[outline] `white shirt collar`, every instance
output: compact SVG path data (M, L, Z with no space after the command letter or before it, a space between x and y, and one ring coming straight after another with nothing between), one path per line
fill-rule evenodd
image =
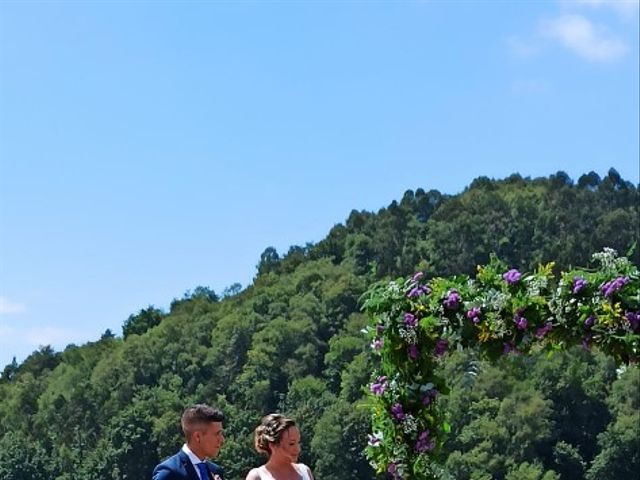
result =
M192 452L186 443L182 445L182 451L188 456L191 462L198 473L199 475L199 472L195 466L196 464L201 463L205 460L198 459L200 458Z

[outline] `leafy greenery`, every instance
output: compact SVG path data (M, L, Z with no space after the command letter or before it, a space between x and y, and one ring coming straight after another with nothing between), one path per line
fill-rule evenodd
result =
M508 265L530 271L539 263L556 262L554 273L588 263L590 254L609 246L625 254L637 239L639 190L611 170L604 179L591 172L574 183L563 173L531 180L515 175L502 181L478 178L462 194L451 196L432 190L409 191L378 213L354 211L315 245L295 246L283 255L270 248L260 257L255 280L245 289L233 284L220 296L203 286L173 301L168 313L150 306L123 320L123 336L104 335L96 341L57 352L45 346L22 362L7 365L0 376L0 479L101 479L149 478L155 464L176 451L182 443L178 419L184 406L197 401L215 404L226 412L227 441L219 459L231 480L242 479L250 468L263 460L252 450L251 433L263 414L279 409L299 418L303 434L303 460L311 465L319 478L371 479L376 477L363 453L370 427L364 387L376 362L362 329L368 324L358 300L372 283L424 270L430 277L474 274L476 265L488 263L493 251ZM440 400L452 430L441 446L444 477L463 478L625 479L638 469L638 368L618 373L612 359L578 349L548 358L541 353L499 359L496 364L485 363L470 351L449 355L437 364L437 375L447 379L452 391ZM638 250L632 251L632 263L639 264Z

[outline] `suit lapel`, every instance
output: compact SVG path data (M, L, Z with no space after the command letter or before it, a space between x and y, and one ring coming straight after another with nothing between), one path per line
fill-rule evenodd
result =
M181 449L180 454L180 460L189 480L200 480L198 474L195 469L188 456Z
M194 466L191 462L187 454L180 450L179 455L180 460L189 480L201 480ZM208 480L223 480L223 477L222 473L213 473L208 463L206 463L208 472Z

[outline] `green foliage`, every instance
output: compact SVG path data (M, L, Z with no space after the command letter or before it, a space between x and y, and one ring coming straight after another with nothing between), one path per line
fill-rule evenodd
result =
M15 432L7 432L0 440L0 477L4 480L47 480L50 478L48 472L48 462L45 450L39 445L27 437Z
M559 478L554 472L550 472L544 473L544 470L542 466L538 464L530 464L525 462L511 469L505 477L505 480L553 480Z
M640 464L640 394L640 370L636 368L628 368L613 385L612 391L607 401L614 415L613 419L604 432L599 435L598 440L600 450L587 474L586 478L590 480L629 479L635 478Z
M280 263L280 257L275 248L269 247L261 254L260 261L257 267L258 275L264 275L278 270Z
M151 306L146 309L142 309L138 314L129 316L123 325L123 335L125 339L132 334L142 335L149 329L159 324L164 316L163 312Z
M565 478L584 478L585 462L578 449L574 446L564 441L560 441L555 445L553 450L554 460L557 466L557 471Z
M334 395L328 391L325 383L321 380L312 376L308 376L303 378L294 380L290 386L282 410L287 413L290 417L295 418L300 427L301 437L308 440L314 438L314 430L319 419L323 414L325 410L335 403L336 399ZM301 460L305 463L314 464L313 451L306 449L302 454Z
M339 399L326 409L316 423L311 443L311 451L314 457L314 472L316 478L330 478L338 480L346 480L371 478L371 469L364 455L362 441L368 429L368 413L364 406L358 403L355 404Z

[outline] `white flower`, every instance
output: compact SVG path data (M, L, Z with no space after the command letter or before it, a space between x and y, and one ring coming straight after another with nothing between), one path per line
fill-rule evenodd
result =
M393 294L399 294L401 290L401 288L396 282L392 281L391 281L388 286L388 290Z
M415 418L411 414L407 414L404 419L402 423L403 429L405 433L409 434L417 431L417 422Z
M368 445L374 447L379 447L383 439L383 433L381 432L374 432L373 435L368 435Z
M415 329L408 329L400 328L399 331L400 337L404 339L409 344L416 344L417 342L417 334Z

